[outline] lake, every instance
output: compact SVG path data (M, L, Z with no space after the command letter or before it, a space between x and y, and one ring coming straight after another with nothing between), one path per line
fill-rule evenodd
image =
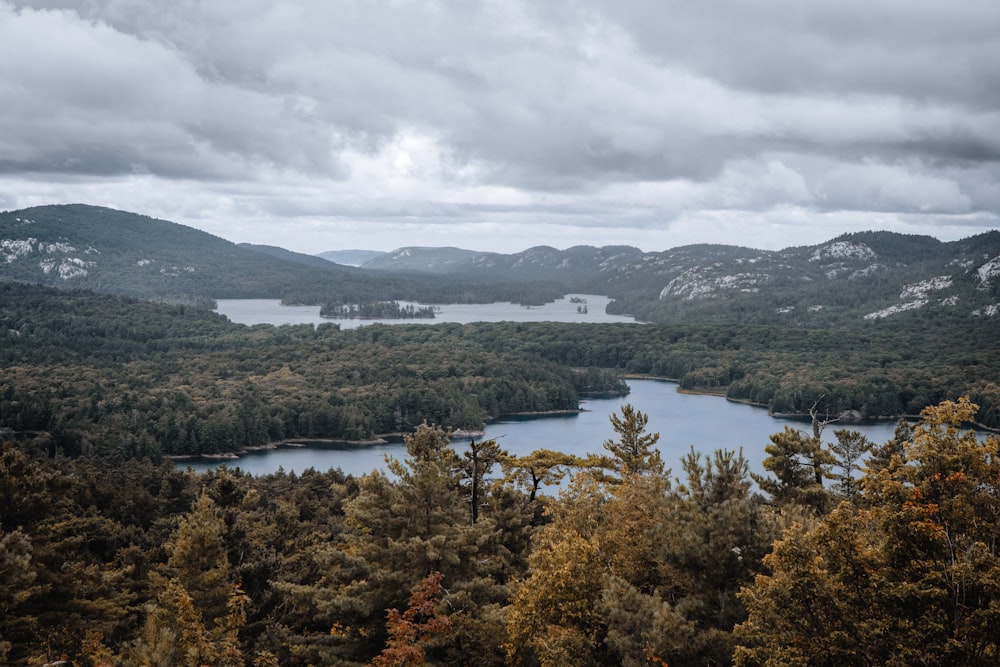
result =
M551 303L540 306L523 306L511 303L469 304L443 304L439 306L440 310L433 319L378 319L372 320L324 318L319 315L320 306L282 306L279 300L257 299L217 299L216 311L233 322L247 325L264 324L303 324L336 323L343 329L351 329L373 323L398 324L423 324L515 321L522 322L539 322L544 321L594 323L636 323L633 317L606 314L605 309L610 300L607 296L580 294L569 294ZM402 307L411 304L420 307L428 304L400 301ZM577 311L586 305L586 313Z
M502 419L486 426L486 438L493 438L511 454L522 455L544 448L583 456L589 453L603 453L602 442L615 436L608 417L628 402L649 416L648 431L661 433L658 445L664 462L677 475L681 473L680 460L692 446L706 455L719 448L742 449L753 471L764 472L761 463L771 434L782 430L786 424L809 430L808 422L770 417L765 409L730 402L720 397L678 393L676 383L653 380L629 380L630 394L625 397L585 400L581 405L585 412L569 415ZM402 442L373 446L330 445L280 449L248 454L237 460L223 462L231 468L239 468L256 476L282 470L300 473L309 467L324 471L334 467L356 476L385 467L385 455L401 458L407 453ZM892 437L895 422L882 421L859 424L830 424L824 433L826 441L832 440L835 428L859 430L875 443L882 443ZM179 462L180 468L189 465L198 472L213 469L224 463L217 461ZM453 444L460 451L467 440L454 439Z

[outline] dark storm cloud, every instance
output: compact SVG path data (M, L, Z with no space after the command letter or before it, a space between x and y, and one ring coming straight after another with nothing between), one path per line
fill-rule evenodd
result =
M688 67L727 84L763 92L896 95L918 101L945 100L973 108L995 109L1000 98L1000 71L995 67L1000 50L995 27L1000 24L1000 4L978 0L939 2L899 0L839 0L835 2L800 2L796 0L756 0L749 2L711 0L695 3L674 0L654 4L637 0L621 0L605 11L628 27L648 54L665 62L683 62Z

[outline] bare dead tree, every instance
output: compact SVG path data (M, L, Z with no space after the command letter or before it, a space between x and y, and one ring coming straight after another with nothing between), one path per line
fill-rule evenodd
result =
M831 423L839 421L839 417L835 417L831 418L827 412L824 419L820 420L818 407L821 401L825 398L825 394L821 394L816 400L808 411L811 418L812 425L813 437L818 441L821 439L822 433L826 426Z

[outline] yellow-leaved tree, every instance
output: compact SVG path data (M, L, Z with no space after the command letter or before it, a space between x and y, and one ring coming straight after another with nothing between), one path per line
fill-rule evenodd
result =
M844 502L828 516L789 528L766 561L771 574L761 575L740 594L750 615L737 631L743 644L736 652L737 665L996 665L1000 660L1000 466L997 438L981 441L974 432L959 428L974 418L977 408L966 397L926 408L908 440L900 442L897 450L882 456L863 478L863 495L852 504Z

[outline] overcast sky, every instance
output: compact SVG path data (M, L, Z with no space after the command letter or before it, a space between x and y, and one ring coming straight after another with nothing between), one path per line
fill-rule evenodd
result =
M513 252L541 244L554 246L628 244L650 251L703 242L774 248L817 243L849 231L883 229L953 240L1000 227L1000 3L995 0L509 0L103 0L0 2L0 210L72 201L110 206L188 224L234 241L272 244L307 253L348 248L387 250L412 244Z

